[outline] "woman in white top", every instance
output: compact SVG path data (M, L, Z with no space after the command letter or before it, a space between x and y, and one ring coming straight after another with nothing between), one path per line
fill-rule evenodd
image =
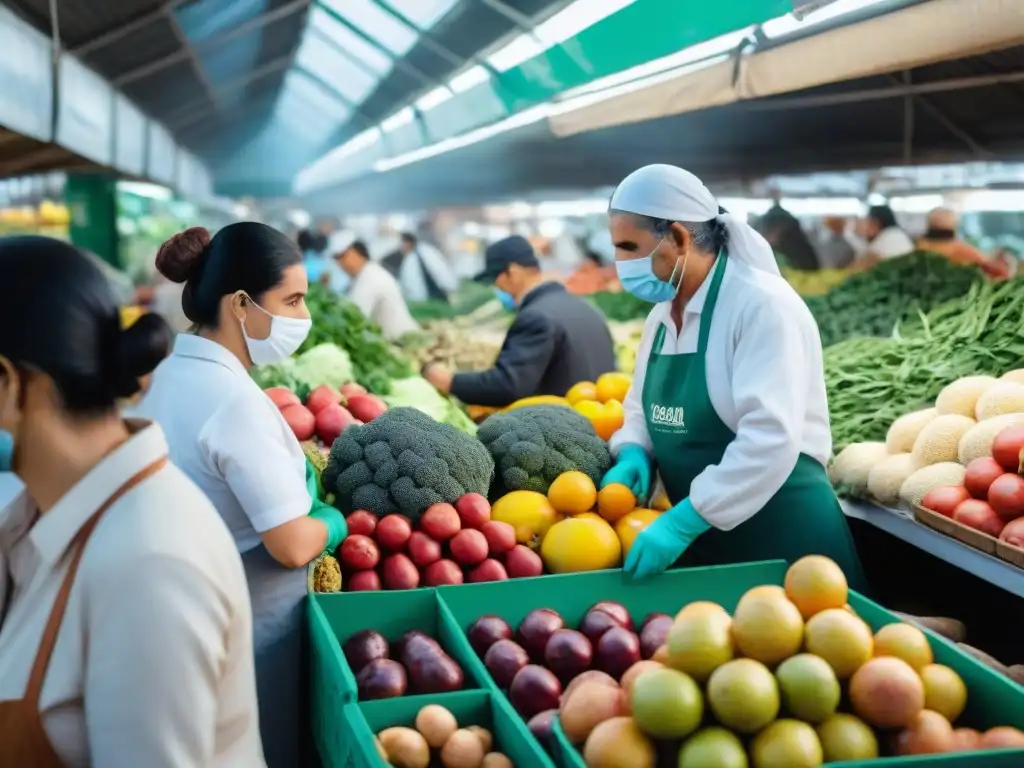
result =
M273 768L303 766L302 750L308 748L303 650L304 608L307 586L305 566L326 550L335 550L347 532L342 512L312 499L306 483L306 460L300 446L278 410L248 375L253 365L276 362L293 354L307 337L312 324L304 299L309 285L300 250L285 234L260 223L242 222L221 229L212 240L206 229L194 228L175 236L161 247L156 260L157 269L174 282L184 283L183 311L196 326L194 333L178 335L172 354L157 369L137 412L164 425L172 459L205 492L229 527L242 557L252 602L261 732L267 764Z
M0 765L12 767L141 766L148 768L262 767L253 663L252 618L243 569L229 532L203 493L167 458L167 446L160 426L121 420L116 402L138 391L138 380L166 354L171 332L157 315L145 315L127 330L121 330L118 308L106 279L87 257L70 245L42 237L0 239L0 321L0 472L15 472L25 489L0 515Z
M852 266L857 269L869 268L880 262L909 254L915 250L915 243L898 224L891 208L886 205L871 206L861 225L863 235L867 242L865 256Z
M633 381L626 398L624 426L613 437L611 447L618 460L602 482L627 484L638 498L649 496L655 463L674 506L638 536L627 558L625 569L639 578L662 571L686 553L685 562L711 565L780 558L791 561L809 553L827 554L839 563L853 586L861 587L861 570L848 527L825 472L831 448L820 339L815 322L803 301L781 276L770 245L746 223L724 212L699 178L680 168L654 164L635 171L620 184L610 200L610 228L616 251L616 267L624 289L653 305L640 342Z

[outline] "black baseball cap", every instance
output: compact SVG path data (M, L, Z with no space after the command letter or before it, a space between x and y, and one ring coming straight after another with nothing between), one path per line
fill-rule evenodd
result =
M516 264L525 267L539 267L540 265L533 248L527 239L519 235L512 235L489 245L486 249L484 270L473 278L475 282L484 283L491 283L511 265Z

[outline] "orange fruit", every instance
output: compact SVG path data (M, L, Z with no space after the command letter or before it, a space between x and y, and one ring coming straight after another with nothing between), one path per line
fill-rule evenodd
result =
M677 613L674 619L679 620L684 617L688 617L708 613L727 613L721 605L710 601L696 601L683 606Z
M613 523L622 546L624 555L627 555L637 535L655 520L661 513L655 510L639 508L629 512Z
M613 529L605 520L589 516L571 518L555 523L546 533L541 543L540 554L549 573L571 573L615 568L621 564L622 547Z
M547 495L551 504L557 512L572 515L584 513L592 509L597 501L597 490L594 483L589 476L580 471L568 471L558 476L550 486Z
M784 584L787 596L797 607L805 620L824 610L832 608L842 608L847 604L848 588L846 577L836 563L827 557L816 555L808 555L797 560L787 571Z
M804 637L804 622L797 607L787 598L782 588L768 585L750 589L739 600L733 616L732 633L739 651L744 655L768 665L774 665L796 654L802 646Z
M883 626L874 634L874 656L894 656L903 660L919 671L933 663L933 653L927 637L920 629L910 624L901 622Z
M596 385L596 399L603 403L610 400L623 401L632 383L632 377L627 374L616 372L602 374L597 380Z
M592 400L583 400L574 404L574 409L589 420L598 436L607 441L624 424L624 409L621 403L613 400L603 403Z
M862 620L842 608L825 610L815 615L807 622L805 630L805 650L820 657L830 664L840 680L847 679L872 658L875 643L869 626Z
M611 483L599 491L597 498L598 510L600 516L609 522L615 523L635 509L637 501L631 490L627 486L617 483Z
M595 382L583 381L572 386L564 396L570 405L575 405L578 401L589 400L597 401L598 397L598 391Z

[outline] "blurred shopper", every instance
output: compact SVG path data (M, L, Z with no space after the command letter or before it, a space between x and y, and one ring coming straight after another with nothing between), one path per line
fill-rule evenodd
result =
M0 765L15 768L73 766L160 766L164 768L203 768L265 765L260 745L253 666L252 616L242 563L227 528L206 496L168 459L168 446L160 425L120 418L117 401L139 391L138 381L165 356L172 336L159 315L146 314L122 331L117 303L102 272L75 247L45 237L0 239L0 269L6 277L0 284L0 473L14 472L25 491L5 508L0 525L0 723ZM187 401L193 383L177 394Z
M942 255L953 263L963 265L977 265L991 277L1002 278L1009 277L1009 271L1005 263L999 259L989 259L976 248L959 237L957 233L958 223L957 214L951 209L940 207L931 211L928 215L926 232L917 244L918 249Z
M775 253L781 255L786 265L799 270L811 271L819 269L819 259L814 247L798 219L781 205L779 195L775 192L773 204L760 220L758 228L772 247Z
M909 236L898 224L891 208L887 205L870 206L867 214L860 224L861 236L866 240L866 253L853 264L854 269L867 269L882 261L907 255L915 250L915 244Z
M516 313L494 366L488 371L456 373L437 363L425 367L424 376L442 392L451 393L467 404L502 407L530 395L565 395L569 388L581 381L593 381L616 368L613 340L603 316L583 300L568 293L562 284L542 280L539 262L531 244L523 236L513 235L486 248L484 271L475 278L478 282L492 284L502 305Z
M419 330L419 326L410 314L398 282L381 264L372 261L365 244L349 231L342 230L331 235L328 242L328 254L351 281L348 291L348 297L363 313L370 320L380 326L385 338L395 340L408 333Z
M856 260L856 249L847 234L847 221L844 217L832 216L824 217L823 224L827 233L817 249L822 267L833 269L846 269Z
M172 459L206 493L230 530L241 557L251 597L261 734L267 764L273 768L291 768L307 764L304 750L309 749L308 672L304 667L307 564L338 546L348 531L340 511L318 501L309 486L309 467L301 447L279 411L250 377L252 366L277 363L291 356L302 344L313 325L304 300L309 284L297 244L275 228L252 221L225 226L212 238L204 228L191 228L165 242L156 257L156 268L170 280L184 284L183 311L195 325L195 333L177 336L173 354L158 367L137 412L160 422L166 431ZM154 764L136 760L138 767Z
M327 244L327 236L319 232L315 233L308 230L303 230L298 234L297 243L303 257L303 263L306 269L308 279L310 283L317 283L321 281L325 273L326 263L326 258L323 253Z
M384 259L382 263L397 278L407 301L447 301L450 294L458 288L457 278L440 250L428 243L420 240L411 232L403 232L400 237L400 246L392 255Z

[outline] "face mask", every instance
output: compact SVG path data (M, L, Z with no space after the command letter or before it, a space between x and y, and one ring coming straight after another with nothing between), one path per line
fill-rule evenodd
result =
M0 472L13 472L14 443L13 435L6 430L0 430Z
M266 339L253 339L247 333L244 322L240 321L244 338L251 358L256 365L264 365L278 362L294 354L306 339L312 327L312 320L304 318L290 318L272 315L250 299L250 305L271 317L270 333Z
M516 302L513 296L507 292L495 287L494 291L495 295L499 301L506 310L512 311L516 311Z
M617 274L624 289L639 299L652 303L659 303L671 300L678 294L686 267L686 261L684 257L681 269L678 259L667 282L659 279L653 272L653 257L657 249L646 257L625 261L616 261ZM679 270L678 279L675 273Z

